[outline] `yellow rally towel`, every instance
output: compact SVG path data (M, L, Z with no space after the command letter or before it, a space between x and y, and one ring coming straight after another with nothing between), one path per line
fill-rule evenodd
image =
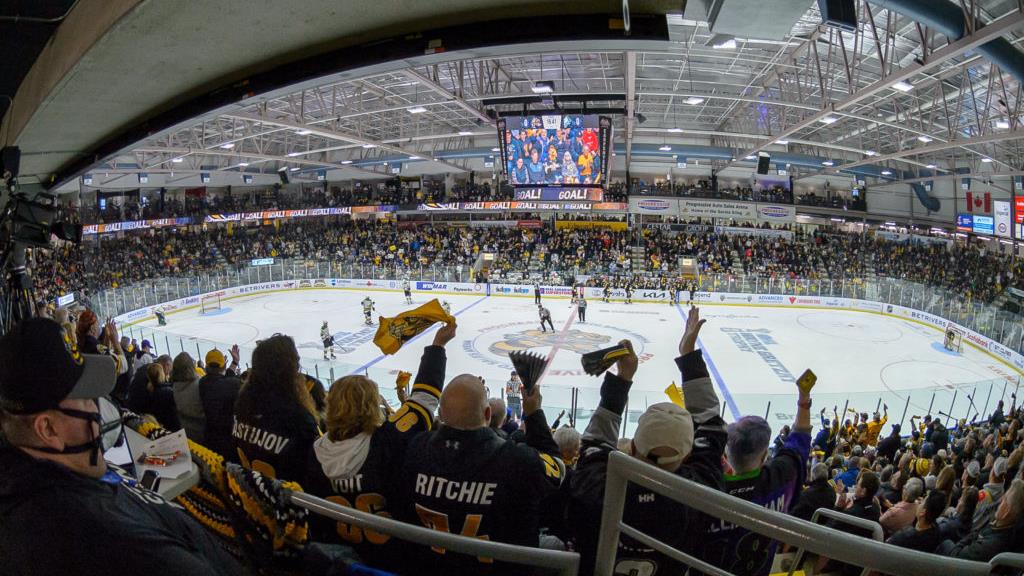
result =
M672 382L665 390L665 392L673 404L685 409L685 402L683 392Z
M380 317L379 326L374 338L374 342L383 353L389 355L396 353L404 343L421 333L437 322L455 323L455 318L444 311L437 299L433 299L420 307L404 312L392 318Z

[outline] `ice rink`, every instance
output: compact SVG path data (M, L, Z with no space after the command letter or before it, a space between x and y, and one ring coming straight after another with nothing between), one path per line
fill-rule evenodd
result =
M582 373L580 355L630 338L642 360L630 396L627 434L646 405L667 400L664 389L681 378L673 361L684 324L685 305L588 301L587 322L580 322L568 299L544 299L551 312L555 331L541 332L533 297L518 297L414 293L414 306L406 306L401 292L312 289L259 294L223 300L222 309L202 316L196 308L171 314L164 328L152 320L127 328L129 336L151 339L159 353L203 355L211 348L240 344L244 366L256 342L277 332L294 336L302 358L302 368L326 382L350 373L368 373L388 397L393 397L394 376L400 368L415 372L422 347L432 342L433 327L392 356L383 356L373 342L377 315L391 316L435 298L448 301L458 321L457 339L449 344L447 376L468 372L484 377L494 395L503 387L512 368L506 354L513 350L531 350L552 358L542 382L546 412L553 421L560 409L571 407L572 388L579 388L578 407L583 421L596 406L601 378ZM774 428L791 422L795 413L795 379L808 367L818 375L812 412L837 407L872 412L881 404L888 404L891 423L914 415L946 413L956 419L990 411L1001 396L1008 400L1021 375L1005 363L964 341L960 355L942 348L943 333L933 327L900 318L870 312L706 304L701 313L707 320L700 342L729 421L746 414L767 415ZM319 332L325 319L335 337L337 360L324 362ZM360 302L367 293L376 303L375 326L365 326Z

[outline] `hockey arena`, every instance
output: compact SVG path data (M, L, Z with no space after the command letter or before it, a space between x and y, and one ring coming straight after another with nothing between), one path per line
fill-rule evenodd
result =
M851 576L1024 576L1024 0L444 0L0 0L0 576Z
M799 304L791 307L717 302L713 294L696 295L708 321L700 339L724 404L726 421L746 414L763 412L774 428L791 423L794 415L788 401L795 378L808 367L819 376L815 395L831 415L833 406L872 412L884 402L894 422L906 408L905 418L941 411L955 420L984 412L1017 390L1021 369L966 341L957 352L944 348L944 330L918 320L874 311ZM630 398L629 412L635 420L649 405L667 400L665 389L680 379L672 359L678 355L676 334L682 334L687 304L669 305L669 301L624 303L621 297L604 304L595 288L583 323L578 320L577 306L566 296L542 297L542 303L551 310L555 331L541 331L533 296L467 295L433 289L434 283L411 282L432 290L412 292L415 305L434 298L448 302L459 324L458 351L448 357L449 372L479 374L495 389L506 386L512 367L506 355L513 350L531 350L551 359L542 383L546 402L554 411L572 409L572 388L580 389L579 406L595 406L601 381L582 372L580 355L629 338L641 360ZM302 289L223 299L218 309L203 313L199 307L172 314L164 328L151 319L126 330L139 340L149 339L174 354L181 351L223 349L237 343L243 349L243 362L257 341L275 333L294 335L306 369L330 380L351 373L368 374L378 382L392 382L399 370L415 365L421 349L411 344L392 356L383 355L372 343L377 326L363 323L361 301L368 293L377 306L373 316L390 316L409 308L399 289ZM336 361L324 360L319 330L326 318L335 339ZM629 420L622 434L630 435ZM430 331L419 338L429 341Z

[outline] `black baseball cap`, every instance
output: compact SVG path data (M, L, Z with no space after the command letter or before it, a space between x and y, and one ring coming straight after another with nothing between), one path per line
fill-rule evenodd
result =
M97 398L108 395L113 388L117 377L115 359L106 355L80 354L60 325L50 319L34 318L23 321L0 339L0 408L12 414L32 414L55 408L66 398L79 399Z

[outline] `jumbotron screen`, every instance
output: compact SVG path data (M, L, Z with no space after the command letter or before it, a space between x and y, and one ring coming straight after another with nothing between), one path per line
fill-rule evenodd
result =
M603 187L607 181L609 150L611 138L611 123L609 118L593 115L531 115L505 118L498 121L499 139L501 146L502 164L507 180L514 186L590 186Z

